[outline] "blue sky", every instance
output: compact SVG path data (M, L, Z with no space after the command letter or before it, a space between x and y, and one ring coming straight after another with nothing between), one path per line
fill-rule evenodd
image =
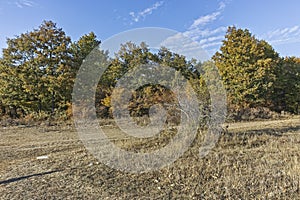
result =
M264 39L270 43L281 56L296 56L300 57L300 1L296 0L288 0L284 1L276 0L253 0L249 1L243 0L106 0L98 1L80 0L76 1L66 0L0 0L0 49L6 47L6 38L11 38L24 32L32 30L40 25L43 20L52 20L68 34L74 41L84 34L94 31L100 40L104 40L117 33L135 28L146 27L160 27L172 29L183 33L199 42L206 51L211 55L218 50L226 32L227 27L234 25L240 28L248 28L258 39Z

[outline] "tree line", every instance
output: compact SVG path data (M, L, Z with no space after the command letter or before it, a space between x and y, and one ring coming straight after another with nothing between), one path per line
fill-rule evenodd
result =
M128 43L121 45L120 49L115 58L109 58L107 53L100 48L95 51L95 56L101 55L109 65L101 78L97 87L95 103L98 117L111 117L114 108L111 104L111 95L118 81L126 72L138 66L156 63L162 66L171 67L183 75L189 81L196 92L200 101L206 103L203 105L209 105L209 93L203 78L203 73L196 70L197 65L204 67L213 64L218 68L227 92L228 110L232 113L249 108L263 107L278 112L285 111L298 114L300 99L300 58L292 57L282 58L266 41L257 39L246 29L241 29L234 27L229 27L219 51L215 53L210 61L203 63L196 60L187 60L184 56L172 52L166 48L162 47L155 53L151 51L145 43L138 44ZM101 42L93 32L84 35L77 41L71 41L70 37L52 21L44 21L38 28L7 40L7 47L3 49L0 61L0 102L1 116L20 117L43 114L47 117L57 117L70 118L72 114L72 91L77 72L85 59L95 47L101 46ZM132 116L141 116L147 114L151 105L162 102L165 106L178 104L174 94L169 89L159 85L146 85L139 88L132 94L132 98L128 106ZM176 111L169 109L170 115L175 115Z

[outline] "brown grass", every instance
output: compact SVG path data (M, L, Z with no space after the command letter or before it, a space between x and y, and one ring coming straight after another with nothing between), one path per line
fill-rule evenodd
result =
M284 120L228 124L228 132L222 135L217 145L203 160L198 157L198 150L201 143L201 136L194 142L192 148L173 164L158 171L139 174L126 173L109 168L93 157L84 147L73 127L40 127L22 128L18 127L0 128L0 189L1 199L86 199L300 199L300 117ZM163 146L168 139L169 135L166 131L161 137L149 139L147 142L139 140L133 140L126 138L115 140L116 144L128 149L141 148L147 146L148 150L159 148L155 144ZM117 135L118 129L106 125L105 130L113 137ZM41 155L48 155L49 159L39 160L35 158ZM157 143L158 138L164 138L164 142ZM170 134L174 134L174 129L169 129Z

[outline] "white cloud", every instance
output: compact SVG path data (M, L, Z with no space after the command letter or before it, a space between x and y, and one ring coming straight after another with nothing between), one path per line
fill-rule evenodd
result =
M201 45L202 48L207 49L209 48L207 47L212 47L219 46L223 43L220 41L216 42L212 42Z
M209 53L209 55L213 55L217 50L221 44L227 29L227 28L222 26L214 29L210 29L206 28L207 29L202 29L198 28L193 30L189 30L185 32L184 33L184 34L193 40L198 42L199 45Z
M224 10L226 6L226 3L225 2L221 2L220 1L218 10Z
M193 40L198 42L199 45L206 50L211 54L211 50L216 50L221 44L227 29L227 27L221 26L213 29L205 28L208 24L212 23L220 18L227 5L229 1L230 0L224 0L226 1L221 1L215 11L212 12L206 15L203 15L194 20L192 24L189 27L183 34L188 37L189 37Z
M300 40L300 28L297 24L296 26L283 28L278 29L271 31L261 37L266 40L272 44L285 44L295 42L299 42Z
M200 40L199 42L201 45L204 44L202 45L216 41L219 41L223 39L225 37L222 35L218 35L220 36L216 36L205 38Z
M201 15L198 19L194 20L193 24L191 25L189 29L194 29L200 26L203 26L216 20L219 15L221 15L221 12L219 11L217 12L216 12L206 15L202 16Z
M207 56L207 55L201 46L198 42L194 41L182 33L179 33L169 37L163 41L160 45L160 46L164 46L168 48L170 51L183 55L185 55L186 58L190 60L190 59L194 58L200 61L204 61L209 59Z
M131 11L129 14L132 18L132 19L134 22L138 22L141 18L145 18L148 15L152 14L153 11L157 9L161 6L162 6L164 2L162 1L158 1L160 2L157 2L150 7L145 9L142 11L136 13L136 12Z
M28 0L19 0L15 2L15 5L19 8L29 7L33 7L37 4L35 2Z
M222 26L215 29L207 29L209 28L202 29L198 28L186 31L187 32L184 32L185 35L192 38L193 40L197 40L197 41L201 39L210 37L218 35L219 36L223 36L227 29L226 27Z
M202 16L194 20L193 24L188 28L190 29L194 29L200 26L204 26L218 19L218 18L222 13L226 7L226 3L223 1L221 1L217 10L218 11L213 12L213 13Z

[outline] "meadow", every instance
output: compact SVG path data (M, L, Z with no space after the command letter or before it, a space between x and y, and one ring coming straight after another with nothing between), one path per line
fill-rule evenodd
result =
M295 116L287 119L232 123L224 124L228 127L220 137L216 146L205 158L199 158L200 137L196 138L189 150L174 163L158 171L135 174L127 173L113 169L103 164L87 151L79 138L76 130L72 124L60 126L16 126L0 127L0 189L1 199L299 199L300 193L300 167L299 163L300 153L300 116ZM168 129L166 136L142 142L142 141L123 137L114 125L109 124L101 126L115 143L125 149L138 150L143 148L154 149L164 145L177 129Z

